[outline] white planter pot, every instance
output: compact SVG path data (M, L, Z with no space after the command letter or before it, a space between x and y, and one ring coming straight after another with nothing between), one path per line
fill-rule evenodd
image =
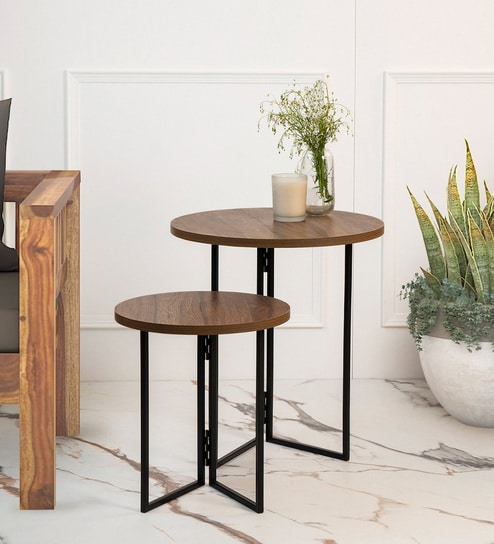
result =
M488 342L481 342L482 350L469 352L464 345L455 344L451 339L425 336L422 341L423 350L419 352L422 368L429 387L438 401L447 412L456 419L465 424L482 427L494 427L494 353L492 344Z

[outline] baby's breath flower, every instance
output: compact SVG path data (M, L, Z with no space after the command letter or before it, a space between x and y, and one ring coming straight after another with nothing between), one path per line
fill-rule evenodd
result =
M277 146L279 152L285 151L285 142L288 138L293 141L290 153L290 158L310 151L316 174L315 184L319 185L321 194L325 183L327 193L327 182L325 173L317 166L324 163L323 159L325 146L330 142L336 141L338 133L344 128L348 134L350 130L347 120L350 116L349 109L338 103L337 99L329 91L326 81L318 80L310 87L299 88L296 82L277 99L272 98L261 103L260 110L263 115L259 122L259 128L262 121L266 120L267 124L275 135L281 133Z

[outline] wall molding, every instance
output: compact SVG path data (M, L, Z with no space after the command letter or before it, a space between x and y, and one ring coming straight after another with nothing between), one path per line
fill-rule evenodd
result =
M139 71L93 71L67 70L65 74L66 124L65 165L67 169L82 169L81 136L81 98L84 85L114 84L119 85L133 84L154 85L158 84L167 85L185 84L190 85L247 85L266 84L289 85L295 81L302 84L310 84L327 75L323 72L181 72ZM312 283L311 312L304 314L292 314L291 322L281 327L290 328L320 328L324 326L322 298L324 275L323 253L320 248L312 248ZM81 320L81 328L85 330L116 329L122 328L114 321L113 315L82 315Z
M311 307L312 311L304 314L292 312L291 317L289 322L279 326L278 328L295 329L315 329L324 327L324 318L322 301L324 300L323 292L324 286L324 268L323 250L320 248L311 248L312 266L312 286ZM81 329L86 330L94 330L125 329L116 322L113 315L81 315Z
M66 138L65 161L67 169L79 169L81 161L80 123L81 103L81 87L85 84L157 84L165 84L169 85L178 84L241 84L245 85L258 84L284 84L288 85L296 81L303 84L309 84L318 79L326 77L326 73L314 72L273 73L265 72L178 72L140 71L89 71L67 70L65 74L66 98Z
M397 219L395 214L397 167L397 142L399 137L398 114L400 95L400 89L405 86L426 85L476 85L483 84L494 85L494 72L437 72L385 71L384 76L383 176L383 218L386 225L386 232L383 245L383 285L382 326L387 327L406 327L407 312L400 311L397 307L397 294L401 286L396 284L395 266L396 260L396 247L398 243L396 236Z

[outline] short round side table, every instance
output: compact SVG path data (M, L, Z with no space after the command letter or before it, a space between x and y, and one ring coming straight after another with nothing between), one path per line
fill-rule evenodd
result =
M141 512L146 512L183 495L205 484L205 466L209 466L209 484L223 493L259 513L263 511L264 504L263 473L265 400L264 395L264 331L285 323L290 318L290 307L284 302L275 298L252 294L214 291L187 291L148 295L123 301L115 307L115 320L121 325L140 331L141 385ZM151 501L149 497L149 332L165 334L197 335L197 480ZM256 389L255 438L218 460L218 335L256 331ZM254 446L256 447L256 486L255 501L248 498L217 480L217 468ZM206 377L205 367L207 363L209 372L208 385L209 430L205 424L205 399Z

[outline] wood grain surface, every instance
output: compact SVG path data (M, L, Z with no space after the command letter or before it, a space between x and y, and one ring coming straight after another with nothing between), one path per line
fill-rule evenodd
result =
M343 211L333 211L325 216L307 216L305 221L289 223L274 221L272 208L244 208L200 212L172 219L170 230L173 235L186 240L217 245L244 247L273 248L316 247L351 244L371 240L382 236L385 227L381 220L371 216Z
M19 354L15 353L0 353L0 404L19 404Z
M0 381L7 377L17 365L18 381L17 401L20 405L20 509L52 509L55 505L55 463L56 435L75 435L79 433L79 328L79 195L80 175L79 171L32 171L10 172L6 175L6 200L15 202L17 210L17 244L20 260L20 349L15 362L7 360L5 355L0 356Z
M187 291L149 295L126 300L115 307L115 320L124 326L143 331L162 333L190 335L209 335L238 333L273 328L287 321L290 316L290 307L284 302L275 298L236 292Z

